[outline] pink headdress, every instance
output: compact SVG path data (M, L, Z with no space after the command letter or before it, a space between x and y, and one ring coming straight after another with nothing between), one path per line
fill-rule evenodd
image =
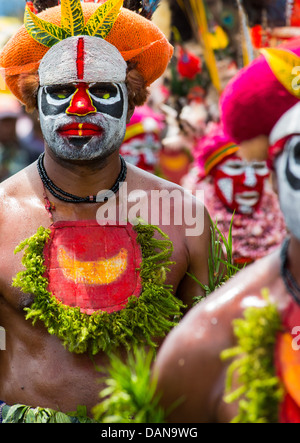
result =
M147 133L154 133L159 134L164 127L164 116L155 111L149 106L146 104L136 108L132 117L130 121L127 125L127 128L124 141L136 136Z
M206 136L204 138L200 139L194 151L195 160L199 170L199 178L202 179L206 177L212 170L215 166L221 162L227 157L233 155L239 148L224 132L222 126L218 125Z
M247 67L241 70L238 74L227 86L221 97L220 104L222 121L224 126L224 130L236 143L240 144L245 141L249 141L259 136L264 136L269 137L272 130L280 118L291 108L299 102L300 97L291 87L294 77L290 74L298 61L300 66L300 39L298 38L290 41L284 45L270 53L266 52L255 60ZM262 157L267 159L268 151L262 153Z

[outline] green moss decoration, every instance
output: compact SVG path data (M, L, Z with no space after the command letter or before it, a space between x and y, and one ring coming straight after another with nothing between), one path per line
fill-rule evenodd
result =
M151 225L139 224L133 228L137 231L137 240L141 247L143 260L140 271L143 284L143 291L139 298L131 296L125 309L109 314L105 312L99 311L89 315L82 313L78 307L73 308L62 304L47 290L48 281L43 275L45 271L43 252L44 246L50 236L50 230L40 227L35 235L24 241L16 248L15 253L25 250L22 260L26 270L19 272L13 281L13 287L19 287L25 293L32 293L35 297L32 305L24 309L26 313L26 319L31 319L34 325L37 321L42 321L50 334L54 334L62 340L63 344L70 352L79 353L90 352L93 356L100 351L108 353L121 345L125 346L128 350L134 345L142 344L156 347L153 337L163 337L174 326L178 323L181 315L182 302L172 295L172 286L165 284L166 273L171 265L172 243L160 229ZM154 237L155 233L160 235L160 240Z
M48 408L44 408L38 407L34 408L21 404L16 404L12 406L5 405L2 411L3 419L3 423L95 423L95 421L87 416L86 407L82 406L79 406L76 412L72 412L67 414Z
M151 370L155 355L152 350L147 351L143 348L137 348L129 352L126 361L115 355L110 356L110 365L106 369L109 375L103 380L106 385L99 395L101 402L94 407L92 411L94 419L103 423L165 423L165 413L163 409L159 404L159 398L156 392L157 380L153 375Z
M282 401L283 391L279 378L276 376L274 364L274 348L276 341L277 335L281 328L281 321L279 313L276 306L268 302L265 307L250 307L245 310L244 319L236 319L233 323L234 333L237 338L238 344L236 347L223 351L221 355L221 359L234 359L228 368L225 395L224 399L228 404L239 400L239 412L232 422L237 423L278 423L279 404ZM234 375L236 374L240 387L232 392L232 384ZM268 298L268 290L264 290L263 293L264 298Z
M210 241L211 247L209 251L208 264L208 283L206 286L196 278L193 274L187 273L202 289L205 295L202 295L194 297L194 305L199 303L218 288L224 284L238 272L240 271L240 268L234 265L233 258L232 227L233 226L234 214L233 214L230 225L227 238L219 229L217 219L214 223L210 216Z

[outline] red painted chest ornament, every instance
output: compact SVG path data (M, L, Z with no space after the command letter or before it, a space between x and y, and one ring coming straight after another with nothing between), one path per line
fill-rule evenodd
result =
M110 313L121 310L126 307L129 297L133 295L139 297L142 290L142 284L139 271L142 261L141 249L136 240L137 235L131 225L111 225L101 226L95 221L77 221L75 222L58 222L51 226L51 233L49 241L45 244L44 253L46 270L45 275L49 282L48 289L57 300L70 307L79 307L81 312L89 315L97 311L103 311Z

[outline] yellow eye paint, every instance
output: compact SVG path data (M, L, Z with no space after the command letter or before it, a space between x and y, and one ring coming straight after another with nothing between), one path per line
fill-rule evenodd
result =
M110 94L108 93L107 93L103 95L103 99L109 99L110 98Z

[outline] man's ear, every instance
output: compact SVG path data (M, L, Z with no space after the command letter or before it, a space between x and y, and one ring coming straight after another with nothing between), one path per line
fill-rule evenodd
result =
M37 102L37 98L39 86L39 77L37 72L33 73L27 74L20 74L18 78L18 84L21 94L23 101L26 105L26 112L31 113L38 108Z
M130 106L129 104L127 115L126 123L128 124L130 121L135 110L135 106Z

